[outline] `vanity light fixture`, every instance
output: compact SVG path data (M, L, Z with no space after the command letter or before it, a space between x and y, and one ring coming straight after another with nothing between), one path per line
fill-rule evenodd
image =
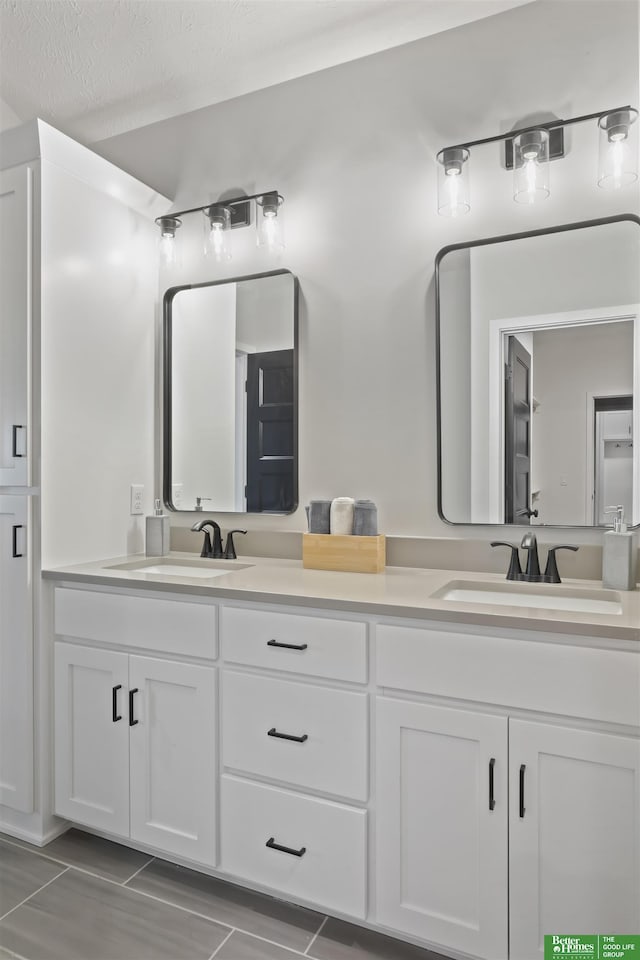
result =
M212 257L218 262L225 262L231 259L230 230L250 226L252 205L255 204L256 237L257 245L276 255L284 248L281 207L285 199L276 191L267 191L262 193L221 200L160 217L155 220L160 229L160 252L163 263L169 266L177 261L176 232L185 216L195 213L204 214L205 254Z
M596 120L599 128L599 159L597 184L610 190L621 188L637 180L638 146L638 111L628 105L604 112L594 113L564 120L560 119L445 148L439 151L436 157L438 164L438 213L445 216L457 216L468 212L470 208L468 169L471 149L489 143L504 142L504 162L507 170L513 170L513 198L517 203L533 204L550 196L549 161L565 156L564 128L573 124Z

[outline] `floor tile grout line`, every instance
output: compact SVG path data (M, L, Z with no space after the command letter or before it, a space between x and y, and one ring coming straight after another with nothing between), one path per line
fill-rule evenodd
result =
M19 954L7 947L0 944L0 948L8 954L12 959L15 958L15 960L28 960L23 955Z
M154 895L133 886L128 886L129 882L145 867L150 863L145 864L133 876L124 881L119 881L93 872L85 868L40 853L36 850L32 851L21 844L13 842L2 835L1 840L36 856L40 856L65 867L55 879L70 869L139 894L147 898L198 917L223 927L229 927L228 923L171 901ZM293 948L240 927L231 927L231 934L235 931L289 951L302 957L307 956L307 952L300 952ZM306 949L308 952L329 917L324 917L317 931ZM221 945L215 950L220 949Z
M231 928L231 929L224 939L215 949L209 960L213 960L218 953L227 942L236 930L236 928Z
M309 956L309 952L319 936L328 920L328 916L325 916L322 921L318 929L304 952L304 956Z
M124 887L157 858L153 855L149 860L138 869L129 877L125 881L121 882Z
M24 899L0 917L0 922L4 921L8 916L20 907L27 903L31 898L35 896L51 884L68 871L69 867L67 867L59 873L30 894L29 896Z

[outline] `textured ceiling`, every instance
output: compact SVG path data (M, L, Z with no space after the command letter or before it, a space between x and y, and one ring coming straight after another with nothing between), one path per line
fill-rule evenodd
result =
M0 93L7 116L25 121L38 116L84 142L94 142L154 122L357 58L509 9L533 0L0 0Z

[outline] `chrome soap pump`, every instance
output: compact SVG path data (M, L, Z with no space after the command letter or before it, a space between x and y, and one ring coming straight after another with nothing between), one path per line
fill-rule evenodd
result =
M618 505L607 508L605 512L615 514L613 529L604 533L603 547L602 578L604 587L622 590L636 590L636 565L637 553L633 533L628 530L624 515L624 506Z

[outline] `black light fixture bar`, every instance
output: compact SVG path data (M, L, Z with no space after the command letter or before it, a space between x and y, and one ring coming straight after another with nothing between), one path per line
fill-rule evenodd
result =
M445 149L465 149L494 142L509 141L523 133L542 129L550 131L570 125L600 118L609 114L632 109L629 105L612 109L600 111L565 120L559 119L543 123L538 123L497 135L454 145Z
M256 194L239 196L227 199L213 200L203 205L180 211L172 212L166 216L178 219L188 214L200 212L205 213L212 206L221 206L231 208L231 227L238 226L244 226L250 224L250 201L270 195L278 196L277 190L267 190ZM164 218L157 218L155 222L158 223Z

